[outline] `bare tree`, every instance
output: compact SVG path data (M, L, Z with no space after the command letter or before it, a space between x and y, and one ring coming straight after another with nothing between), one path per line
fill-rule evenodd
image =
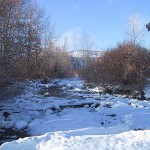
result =
M14 70L15 68L13 65L13 60L17 54L18 53L17 49L18 41L19 34L18 33L18 29L19 23L18 25L18 20L20 20L20 12L24 1L18 0L1 0L0 3L0 22L1 20L0 29L1 29L0 32L0 55L1 59L0 66L1 64L1 69L0 73L2 76L7 74L7 77L9 74L9 76L13 75Z
M49 24L48 20L45 15L45 14L34 1L30 0L1 0L0 3L0 59L0 75L7 76L11 76L15 77L19 76L30 77L37 73L40 67L40 62L39 56L43 48L44 44L44 33L46 37L48 34L46 34L45 34ZM49 36L50 34L51 36L51 32L49 32Z
M57 38L54 35L54 25L50 22L51 20L46 16L44 11L36 4L34 0L1 0L0 3L0 77L12 77L16 78L18 77L27 78L31 78L36 77L37 74L42 71L45 72L51 68L55 68L55 70L61 70L63 72L65 64L68 66L69 65L65 62L69 62L68 56L65 51L67 48L66 42L61 48L56 45ZM43 66L44 62L48 66L46 67ZM65 59L66 57L66 61L64 61ZM55 72L61 72L57 71ZM46 73L49 74L51 73Z
M89 70L91 66L91 64L93 60L92 56L89 54L93 51L92 50L94 43L92 39L87 33L83 32L82 33L80 39L80 47L82 51L83 55L82 57L83 61L81 65L81 72L84 77L84 74L88 73Z
M137 14L131 14L128 19L128 27L126 33L127 37L127 41L128 40L134 43L135 44L141 44L139 43L143 42L144 38L144 31L140 26L140 21Z

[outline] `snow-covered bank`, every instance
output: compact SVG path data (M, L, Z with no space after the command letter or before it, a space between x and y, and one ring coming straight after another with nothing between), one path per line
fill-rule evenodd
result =
M128 149L148 149L150 136L150 101L145 100L141 101L134 99L125 98L118 95L100 94L100 88L89 89L84 86L84 81L76 78L72 78L70 79L54 80L47 84L42 84L37 81L31 82L27 87L23 94L15 98L14 102L0 104L2 110L0 113L1 118L0 123L0 128L9 128L27 131L31 136L35 136L8 143L4 143L0 148L1 149L20 149L52 149L58 150L61 149L90 149ZM51 92L52 87L58 87L62 90L57 91L54 97ZM38 91L42 89L46 90L45 91L42 96ZM5 112L9 113L6 119L4 116ZM148 85L147 90L148 92Z
M89 134L91 135L85 135L79 132L74 136L74 133L72 136L72 132L60 132L48 133L42 136L33 137L29 138L21 139L14 141L10 143L3 144L0 148L2 150L20 150L18 149L25 150L29 149L32 150L79 150L77 149L84 150L115 150L127 150L125 149L134 150L149 150L150 144L150 140L149 142L150 136L150 131L131 131L129 132L124 132L119 134L99 135Z

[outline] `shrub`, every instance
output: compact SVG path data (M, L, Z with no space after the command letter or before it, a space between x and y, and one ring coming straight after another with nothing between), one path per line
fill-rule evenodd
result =
M134 89L140 91L143 89L145 78L149 77L150 69L150 53L147 49L140 46L141 45L137 45L127 42L129 43L124 43L117 46L117 47L107 51L99 58L97 60L95 64L95 69L96 71L93 70L93 79L95 78L96 83L99 83L113 85L120 85L127 88ZM88 79L88 74L86 78Z

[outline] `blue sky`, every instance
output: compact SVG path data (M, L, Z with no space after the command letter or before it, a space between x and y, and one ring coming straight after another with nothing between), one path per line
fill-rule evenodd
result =
M140 28L145 28L146 23L150 22L150 0L37 0L40 6L46 11L48 15L50 15L52 20L55 24L55 29L56 33L60 35L62 40L67 35L69 39L75 31L79 33L83 31L89 35L94 42L94 48L99 49L104 49L115 46L119 42L123 41L126 36L125 32L126 32L128 25L128 20L129 16L133 14L133 13L137 15L140 24ZM145 35L145 42L142 43L146 46L150 48L150 31L149 33L144 29Z

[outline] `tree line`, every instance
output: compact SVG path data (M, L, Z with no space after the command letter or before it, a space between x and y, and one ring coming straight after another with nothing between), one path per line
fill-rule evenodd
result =
M64 42L64 45L60 46L57 43L58 37L55 36L54 25L51 20L42 9L38 6L36 2L32 0L0 0L0 86L1 88L11 80L9 79L29 79L45 77L64 77L72 74L73 70L72 65L71 58L67 52L67 41ZM88 35L84 33L80 40L74 38L75 49L80 48L83 52L83 58L79 60L78 65L79 70L75 70L80 76L84 78L89 82L97 83L105 85L120 85L126 87L130 89L134 89L142 91L144 86L145 80L149 76L150 72L150 52L145 48L141 46L139 42L143 38L143 33L137 28L136 23L135 17L130 18L129 27L127 34L130 39L117 45L117 46L106 51L98 58L92 58L90 55L90 51L93 44Z
M71 67L70 58L66 51L65 46L60 47L56 43L57 37L55 37L54 29L54 25L44 11L39 7L35 1L31 0L0 0L0 77L1 87L6 82L3 80L16 79L37 78L41 76L56 77L68 75Z

